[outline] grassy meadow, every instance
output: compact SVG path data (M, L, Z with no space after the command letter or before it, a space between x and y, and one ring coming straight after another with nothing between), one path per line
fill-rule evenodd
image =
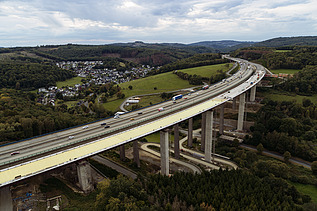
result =
M183 69L179 71L193 75L196 74L196 75L200 75L200 76L209 78L213 75L217 73L217 70L227 71L234 65L231 63L225 63L227 64L223 64L211 65L198 67Z
M301 70L293 69L278 69L274 70L270 70L272 73L277 74L281 73L286 74L294 74L300 71Z
M56 85L59 89L60 88L68 86L74 86L76 84L82 84L81 80L84 78L81 77L74 77L72 78L64 81L60 81L56 83Z
M293 93L287 93L274 91L269 93L270 92L261 93L261 96L262 94L264 98L269 99L271 100L280 102L285 101L296 101L296 102L301 104L303 99L310 99L313 103L317 104L317 95L307 96L297 95Z

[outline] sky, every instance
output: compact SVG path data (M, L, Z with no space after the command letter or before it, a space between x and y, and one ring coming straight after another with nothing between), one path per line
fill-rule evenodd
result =
M149 43L192 43L202 41L234 40L243 41L262 41L276 37L317 36L317 0L0 0L0 47L30 46L73 43L74 44L107 44L112 43L141 41Z

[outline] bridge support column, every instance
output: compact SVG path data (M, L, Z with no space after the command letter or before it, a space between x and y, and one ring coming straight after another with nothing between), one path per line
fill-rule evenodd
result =
M190 148L192 147L193 137L193 118L190 118L188 122L188 147Z
M242 131L243 129L244 118L245 102L245 93L244 93L240 95L239 102L239 108L238 119L237 130Z
M201 151L204 151L205 149L205 141L206 125L206 112L205 112L203 113L202 114L201 129Z
M82 190L86 193L88 193L94 190L93 181L91 172L91 168L88 161L86 160L82 160L77 163L77 172L79 184Z
M12 198L11 195L10 187L8 184L7 186L1 187L0 190L0 210L6 211L9 210L13 210Z
M213 111L211 110L206 112L206 122L205 143L205 160L208 162L212 161L211 160L212 141L212 136L213 118Z
M125 161L125 146L123 145L121 145L119 149L120 149L120 159L121 161Z
M256 86L254 86L251 88L250 95L250 102L254 102L255 100L256 90Z
M236 108L236 97L234 97L232 101L232 109L235 110Z
M219 134L223 134L224 128L224 104L221 104L220 106L220 110L219 125Z
M175 125L174 126L174 154L176 159L179 159L180 158L180 154L179 139L179 125L177 124Z
M169 174L169 154L168 147L169 149L168 142L168 131L166 130L162 131L160 131L160 144L161 162L161 174L164 175L168 176Z
M136 140L134 141L133 142L133 157L134 161L139 169L140 166L139 151L138 145L138 141Z

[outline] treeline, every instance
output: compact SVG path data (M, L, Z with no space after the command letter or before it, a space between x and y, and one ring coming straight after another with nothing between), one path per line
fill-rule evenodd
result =
M255 61L261 64L269 69L301 69L308 65L317 65L317 46L293 46L291 47L285 47L278 51L274 48L255 47L249 48L240 49L236 51L236 52L232 54L233 56Z
M283 37L275 38L260 42L254 44L254 46L274 47L295 46L317 46L317 36L301 36L297 37Z
M102 60L107 57L120 58L128 61L132 61L136 63L144 64L154 66L159 66L164 65L182 58L186 58L193 55L197 53L204 53L209 52L213 49L199 47L178 48L171 46L157 44L157 45L144 44L138 45L122 45L118 44L106 45L81 45L67 44L69 45L55 46L44 46L32 49L36 54L45 58L56 60L71 60L75 61L90 60Z
M208 81L208 78L207 77L203 77L199 75L193 74L195 75L193 75L179 71L174 71L173 73L177 75L180 78L184 80L188 80L189 82L189 84L196 85L202 85L203 83L203 81Z
M134 181L123 177L119 177L113 180L100 183L98 187L99 193L96 198L95 207L96 210L302 210L298 204L308 203L310 200L309 196L303 196L297 190L282 179L271 176L266 176L262 178L255 176L250 171L240 170L223 171L217 171L203 172L199 175L190 173L178 172L170 177L159 175L152 175L143 180Z
M55 85L57 81L63 81L69 78L73 77L73 75L70 71L61 69L56 66L34 63L0 63L0 88L5 88L28 89L33 89L43 87L47 87L51 85Z
M173 72L175 74L179 77L184 80L188 80L189 82L189 84L196 85L202 85L204 81L210 84L212 84L220 81L225 78L226 78L226 73L221 70L217 70L217 73L213 75L209 78L207 77L203 77L199 75L193 74L195 75L193 75L186 73L183 72L179 70L177 70Z
M202 66L218 64L226 63L229 61L225 59L222 59L221 54L207 53L209 54L197 54L191 57L185 59L181 59L177 61L170 64L165 65L161 67L158 73L168 72L171 71L176 70L189 68Z
M36 94L31 93L27 93L20 91L2 89L0 92L0 144L1 144L43 134L89 122L95 119L92 115L84 111L85 106L76 106L68 109L65 104L61 104L54 107L52 106L46 106L35 103ZM105 110L104 114L106 114Z
M252 135L251 137L246 137L245 142L248 144L257 145L261 143L264 147L270 150L279 152L279 153L283 154L287 151L291 153L291 155L302 158L308 161L313 161L317 159L317 149L316 145L317 141L317 106L308 99L304 99L302 106L293 102L282 101L284 102L269 101L261 108L257 114L258 118L254 127L251 127Z

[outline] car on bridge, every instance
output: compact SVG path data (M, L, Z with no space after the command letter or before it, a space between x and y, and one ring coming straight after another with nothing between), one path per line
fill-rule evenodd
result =
M106 123L101 123L101 127L102 126L106 125Z
M12 156L17 154L21 154L20 153L19 151L14 151L16 152L12 152L11 155Z
M69 136L69 139L73 139L75 137L73 136Z
M86 129L90 126L87 125L82 128L85 129Z
M164 111L164 108L162 107L158 109L159 113L161 111Z
M107 125L103 128L107 129L105 128L111 128L109 127L111 126Z

